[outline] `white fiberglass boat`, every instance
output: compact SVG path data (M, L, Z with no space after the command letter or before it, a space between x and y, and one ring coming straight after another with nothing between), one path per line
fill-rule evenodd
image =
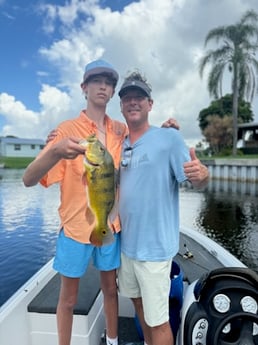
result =
M251 270L222 247L207 237L194 230L182 228L180 235L180 250L174 261L173 269L171 279L172 290L175 283L182 283L182 299L178 298L172 294L169 298L172 313L177 333L176 340L176 345L258 345L258 274ZM13 295L0 309L0 345L58 345L55 313L58 299L60 281L58 275L52 269L52 261L50 261ZM100 285L99 273L91 266L81 280L78 302L74 310L74 318L72 340L71 345L101 345L105 326L103 310L103 301ZM119 340L121 344L131 343L139 343L141 339L141 334L131 301L119 295Z

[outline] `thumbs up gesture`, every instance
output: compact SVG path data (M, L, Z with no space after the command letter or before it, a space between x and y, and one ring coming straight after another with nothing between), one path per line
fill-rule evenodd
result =
M189 181L193 184L194 187L199 188L204 187L208 182L209 176L209 172L207 167L201 163L197 156L194 148L190 148L189 152L191 160L188 162L184 163L184 171L185 175Z

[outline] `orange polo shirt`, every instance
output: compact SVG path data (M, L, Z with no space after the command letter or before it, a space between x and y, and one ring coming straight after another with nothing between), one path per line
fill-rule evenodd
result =
M86 189L82 182L83 170L83 155L79 155L76 159L70 160L62 159L42 178L40 182L43 186L47 187L55 183L59 183L60 187L60 193L61 199L59 208L59 212L61 223L61 228L63 227L66 236L83 243L89 243L89 237L95 224L90 223L86 217L88 204ZM74 119L65 121L60 124L57 129L57 135L55 139L49 143L43 150L41 154L47 150L54 144L64 138L73 136L79 138L85 138L91 134L97 133L97 128L95 123L87 117L85 113L81 112L79 117ZM106 134L106 146L113 158L115 166L118 170L120 161L122 143L127 133L127 128L125 124L111 119L105 114ZM116 232L121 229L117 218L113 225Z

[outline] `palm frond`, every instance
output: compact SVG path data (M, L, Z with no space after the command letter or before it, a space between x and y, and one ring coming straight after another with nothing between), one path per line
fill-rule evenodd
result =
M214 41L218 44L218 48L213 50L208 50L204 56L200 59L199 70L201 78L206 67L210 64L210 70L208 76L207 85L210 95L216 99L220 94L222 97L222 89L223 75L227 66L229 71L232 72L232 80L233 106L232 110L234 127L233 154L236 148L237 132L236 128L238 115L238 100L246 98L252 102L256 89L258 93L258 62L256 58L256 53L258 49L258 14L253 10L249 10L241 17L240 21L233 25L224 26L220 26L209 31L204 42L205 48L210 41Z

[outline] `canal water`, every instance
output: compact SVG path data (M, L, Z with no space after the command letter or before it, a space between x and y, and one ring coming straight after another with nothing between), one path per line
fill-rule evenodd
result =
M38 186L25 188L21 180L23 171L2 169L0 173L0 306L41 267L53 257L55 249L55 243L59 226L58 212L59 196L58 186L53 186L48 189ZM181 225L195 229L205 234L222 245L251 268L258 272L258 184L231 183L212 181L204 191L195 191L186 184L180 190L180 215Z

